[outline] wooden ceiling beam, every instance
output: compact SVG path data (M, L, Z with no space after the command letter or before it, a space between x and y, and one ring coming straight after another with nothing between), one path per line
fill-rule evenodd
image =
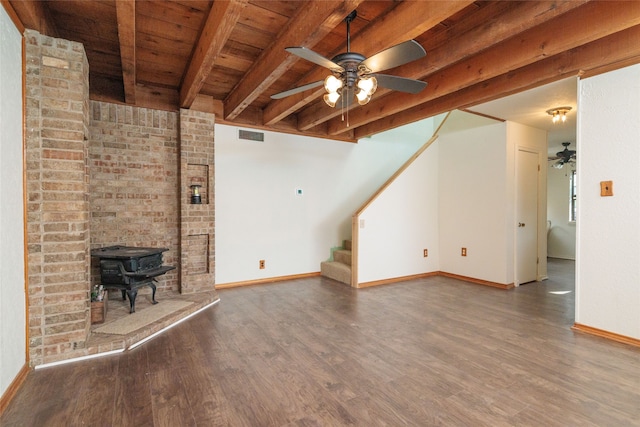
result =
M289 24L285 26L276 39L268 48L264 50L236 87L230 92L225 101L225 120L232 120L236 117L290 68L299 58L286 52L285 47L297 46L313 47L343 21L345 16L355 9L363 0L332 0L301 4L296 14L289 19Z
M298 125L300 130L309 130L322 123L335 118L329 126L329 130L330 134L337 135L344 132L349 132L349 127L345 126L342 117L342 110L330 107L316 96L313 103L309 105L298 113ZM472 14L483 18L477 18L476 27L480 27L488 18L485 14L486 7L482 9L480 14ZM370 34L364 38L368 39L381 36L387 37L390 35L377 32L374 27ZM401 16L388 18L390 14L384 16L383 20L376 21L375 25L384 20L406 19L406 16ZM408 13L411 3L405 5L406 10L401 10L402 14ZM381 88L377 91L385 94L388 90ZM396 44L406 40L396 39ZM321 87L318 92L321 94L325 92ZM450 54L447 58L447 63L451 62ZM419 61L414 61L423 64L427 61L423 60ZM419 17L421 11L415 10ZM469 49L472 52L477 52L478 48L474 50ZM416 77L403 76L411 79ZM423 33L431 27L422 30ZM414 35L407 38L418 37ZM430 56L428 52L426 58ZM470 43L476 46L476 43ZM397 22L405 22L401 20Z
M214 1L200 36L198 40L180 89L180 108L189 108L194 101L215 63L237 22L243 9L249 0L223 0Z
M503 8L504 4L500 2L491 4L478 12L471 15L465 20L450 28L450 33L456 35L443 44L428 52L426 57L403 66L388 73L412 79L420 79L452 64L452 57L458 62L477 54L488 47L501 42L533 28L574 9L585 3L584 1L567 1L560 3L556 1L510 2L507 10ZM344 124L335 118L329 122L329 133L335 135L344 131ZM309 122L306 110L299 113L299 121L303 130ZM379 98L392 91L384 89L379 89L375 96ZM462 32L456 31L456 27L472 27L470 31ZM315 121L323 119L316 116Z
M501 75L445 95L357 128L354 135L358 139L456 109L469 108L473 106L556 81L573 76L581 76L594 74L602 70L608 71L640 62L640 24L589 43L508 72Z
M419 94L394 93L380 98L364 107L353 110L349 117L351 127L358 127L434 99L533 63L634 26L640 24L640 2L626 2L614 8L607 2L591 2L581 6L569 14L562 15L532 29L499 43L476 55L430 75L426 79L430 85Z
M136 105L136 40L135 35L136 31L135 20L135 0L119 0L115 2L116 6L117 23L120 55L125 99L126 104Z
M436 1L410 1L402 2L380 19L373 22L351 38L352 51L364 53L371 55L399 43L416 37L443 21L453 14L461 10L473 2L472 0L461 0L448 2ZM272 125L296 111L323 93L325 89L321 88L319 90L311 91L271 102L264 110L265 125ZM302 85L316 81L323 80L327 75L329 71L318 67L298 83ZM346 40L338 51L333 53L335 55L346 49Z
M401 2L393 9L371 23L351 39L351 45L352 51L359 52L370 56L387 48L417 37L473 3L473 0L458 0L454 1L415 1Z
M16 0L12 0L9 2L19 17L24 27L38 31L42 34L54 37L59 37L59 32L54 22L50 17L47 2L38 1Z

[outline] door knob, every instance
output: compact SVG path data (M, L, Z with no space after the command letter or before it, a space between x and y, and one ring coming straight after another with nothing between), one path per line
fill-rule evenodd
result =
M523 223L519 222L518 225L518 227L525 227L525 223Z

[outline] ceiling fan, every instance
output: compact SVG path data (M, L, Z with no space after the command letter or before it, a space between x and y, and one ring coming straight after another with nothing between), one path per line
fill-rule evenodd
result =
M556 153L556 157L549 158L549 160L556 160L558 161L551 166L560 169L566 164L575 163L576 155L576 151L568 149L570 142L563 142L562 145L565 149Z
M336 55L331 60L305 47L289 47L284 50L330 70L331 74L325 79L298 87L272 95L271 99L280 99L314 88L324 85L327 92L323 99L331 107L335 107L336 103L343 108L348 106L356 100L361 105L367 104L378 86L390 89L414 94L420 92L428 84L423 81L379 73L381 71L396 67L423 57L427 54L424 48L413 39L393 46L368 58L361 54L350 51L350 23L358 16L355 10L345 18L347 29L347 52Z

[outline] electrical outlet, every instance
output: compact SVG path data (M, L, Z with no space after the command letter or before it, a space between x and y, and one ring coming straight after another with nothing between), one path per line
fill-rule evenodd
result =
M260 260L259 263L259 269L265 269L265 260Z
M423 257L428 257L428 249L423 249Z
M467 248L463 247L461 249L461 256L462 256L466 257L467 255Z

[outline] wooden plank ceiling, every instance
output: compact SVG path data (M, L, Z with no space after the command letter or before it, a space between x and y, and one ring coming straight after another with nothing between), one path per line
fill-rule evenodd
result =
M570 76L601 71L640 62L640 2L636 1L541 0L537 1L438 1L348 0L342 1L224 0L65 0L37 1L9 0L24 26L55 37L82 42L90 65L90 99L161 109L192 108L216 113L218 122L350 141L453 109L463 108ZM323 87L275 101L270 95L325 78L329 70L285 52L285 46L305 46L329 58L346 50L346 15L357 9L357 18L351 23L351 50L368 56L412 38L427 50L427 57L384 72L428 82L427 88L415 95L378 89L369 105L352 107L347 122L340 108L330 108L322 101Z

